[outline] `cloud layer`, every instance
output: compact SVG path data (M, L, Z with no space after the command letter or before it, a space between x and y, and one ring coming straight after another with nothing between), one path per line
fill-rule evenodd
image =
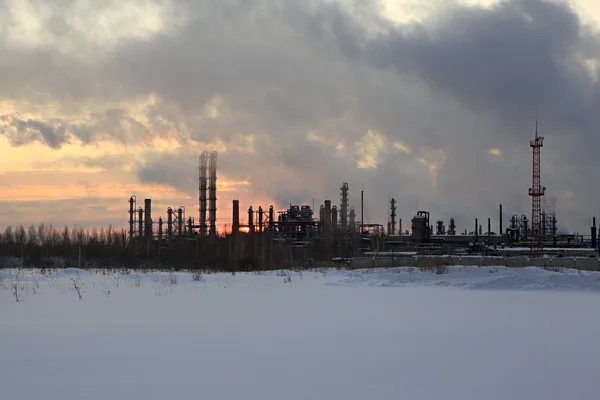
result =
M537 0L508 0L486 8L447 2L419 23L391 23L377 2L288 1L136 1L129 2L121 11L89 1L15 2L0 10L4 36L0 40L0 98L13 105L0 118L0 131L13 147L41 141L54 150L71 142L89 146L106 139L132 147L157 137L171 139L180 144L170 149L145 148L144 156L130 163L141 183L166 185L193 196L197 183L197 158L201 150L220 150L219 172L232 181L249 181L247 190L234 194L246 206L256 201L274 201L279 208L289 203L319 203L326 197L338 202L340 182L349 181L353 204L358 207L359 191L365 187L368 222L386 222L388 195L396 197L405 228L418 207L430 210L434 219L456 217L460 230L471 226L474 219L495 218L500 201L507 212L528 213L531 159L528 141L534 135L536 105L540 115L540 133L547 138L542 156L543 182L556 198L561 228L585 230L600 190L590 185L599 166L594 151L600 140L593 130L599 123L600 92L597 81L600 42L593 26L584 25L575 11L560 3ZM98 160L81 159L81 165L104 165L108 155L98 153Z

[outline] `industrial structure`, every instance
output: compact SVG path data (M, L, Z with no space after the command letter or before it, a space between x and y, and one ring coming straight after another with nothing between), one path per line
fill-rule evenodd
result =
M543 238L541 214L541 197L544 196L546 188L541 186L541 166L540 162L541 150L543 146L543 137L538 136L538 123L536 118L535 138L529 142L532 149L533 156L532 179L532 186L529 190L529 195L532 199L531 236L530 235L531 245L531 253L538 255L543 252Z
M403 232L402 219L397 217L397 199L390 196L387 230L380 224L366 222L364 216L365 190L360 191L360 216L351 204L350 188L347 182L340 184L339 206L327 198L318 207L318 213L314 206L303 204L291 204L283 210L276 210L274 205L248 205L245 221L240 217L240 199L232 199L231 231L217 233L217 152L203 152L199 158L199 220L188 217L184 206L166 208L166 229L164 233L162 216L154 220L151 199L144 199L142 207L138 207L136 195L129 198L129 240L131 248L151 259L176 255L201 267L216 265L234 268L273 267L309 265L315 262L330 262L374 254L381 257L409 254L416 256L478 254L484 256L506 256L551 254L559 256L564 253L587 256L598 247L596 220L592 218L590 236L559 233L556 215L556 198L551 197L542 202L546 188L541 186L540 155L543 139L538 133L536 121L536 134L530 145L533 151L532 185L528 193L532 200L532 216L512 212L505 222L503 203L498 206L498 232L492 231L492 218L487 215L487 228L474 216L472 228L458 228L454 216L446 220L437 217L434 223L428 210L419 210L410 220L410 228Z

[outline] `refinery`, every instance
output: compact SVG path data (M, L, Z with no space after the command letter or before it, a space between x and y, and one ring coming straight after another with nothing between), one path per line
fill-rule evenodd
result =
M419 210L404 228L402 218L398 218L396 199L390 198L387 224L364 223L364 191L360 190L360 210L349 206L350 190L348 183L340 182L338 205L327 199L317 209L307 204L290 204L285 210L275 210L273 205L250 205L242 215L239 200L233 200L231 232L217 234L217 152L204 152L199 156L198 217L190 215L183 206L166 208L164 215L157 217L152 211L152 199L143 199L143 206L134 195L129 198L129 247L148 260L172 259L176 255L199 268L221 267L243 269L309 266L316 263L349 265L357 267L372 266L385 266L410 263L411 259L427 257L460 257L462 262L470 257L478 257L479 263L486 258L503 257L505 265L525 256L530 264L537 258L543 260L568 257L596 257L597 230L594 216L589 235L559 233L554 197L542 202L546 189L540 183L540 156L543 140L536 130L535 138L529 142L533 155L532 186L528 191L532 205L531 215L503 215L503 204L498 204L498 227L492 227L490 218L483 220L474 217L471 227L457 227L454 217L448 220L434 219L427 210Z

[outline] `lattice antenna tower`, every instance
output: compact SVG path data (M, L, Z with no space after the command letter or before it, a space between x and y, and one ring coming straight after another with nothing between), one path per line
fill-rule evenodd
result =
M536 109L536 121L535 138L529 142L532 149L532 186L529 190L529 195L532 199L531 235L530 249L533 255L540 255L543 251L543 235L541 223L541 197L544 196L546 188L541 186L540 156L543 145L543 137L539 136L538 129L537 106Z

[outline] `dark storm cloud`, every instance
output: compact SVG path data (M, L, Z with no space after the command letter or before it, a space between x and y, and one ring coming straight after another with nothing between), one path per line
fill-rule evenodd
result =
M583 66L583 60L599 58L600 41L570 8L560 3L537 0L511 0L486 9L453 4L419 24L395 25L381 18L375 1L351 10L329 1L233 1L176 2L190 19L187 24L147 39L126 38L94 64L44 48L33 51L4 47L0 63L0 96L35 101L36 90L50 94L68 110L91 98L117 102L156 94L160 100L144 112L144 124L126 110L100 112L79 128L67 120L63 132L50 121L17 134L14 122L8 135L15 144L41 140L55 147L72 136L89 143L101 135L138 139L162 129L203 143L220 139L230 146L241 135L257 135L260 139L252 151L234 150L220 153L219 169L233 179L250 179L250 196L270 195L276 202L310 202L313 190L319 204L324 197L336 201L341 181L349 181L355 206L361 186L366 188L369 220L386 221L388 194L396 195L405 223L416 210L416 200L436 217L458 216L461 226L472 226L470 218L496 216L497 203L504 202L507 212L527 213L531 162L528 141L533 134L535 105L540 108L540 131L548 138L543 153L543 178L551 193L559 196L558 209L577 226L584 225L600 191L585 182L593 178L592 168L599 167L593 152L599 142L594 130L600 121L595 109L600 105L598 85ZM186 148L176 154L148 156L138 170L139 180L169 185L193 193L197 184L197 154ZM371 128L388 138L376 169L357 169L354 144ZM207 118L203 108L216 98L222 100L217 118ZM392 151L396 139L412 148L410 154ZM306 141L310 131L331 141ZM568 200L567 192L588 193L576 201ZM501 148L503 156L489 156L490 148ZM338 155L332 143L343 144L344 151Z
M432 25L423 25L395 30L370 43L368 54L373 63L381 67L391 67L400 72L420 77L427 85L448 95L476 112L492 113L507 126L515 128L531 127L534 107L538 104L546 125L560 124L560 128L568 128L579 134L591 135L600 120L600 115L594 111L600 104L599 87L582 64L582 59L598 56L587 49L586 43L600 43L598 39L585 30L576 14L565 4L535 0L515 0L503 2L489 9L458 7ZM518 128L507 132L518 133Z

